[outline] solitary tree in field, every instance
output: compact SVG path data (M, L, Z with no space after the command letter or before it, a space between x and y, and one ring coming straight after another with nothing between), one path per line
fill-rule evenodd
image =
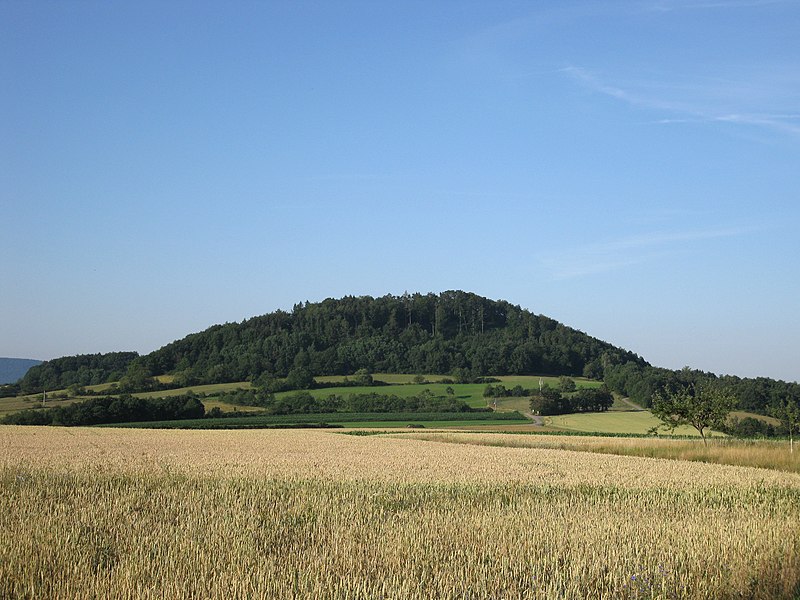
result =
M777 406L773 407L772 412L773 416L781 421L782 425L788 430L790 443L790 452L793 453L793 437L794 433L800 430L800 404L796 398L786 397Z
M560 376L559 379L559 387L561 392L568 393L576 391L577 387L575 381L571 378L567 376Z
M706 446L705 429L723 423L729 412L735 408L737 404L736 398L719 388L706 385L697 385L692 384L674 391L661 391L654 394L653 401L652 413L663 422L659 427L673 430L682 425L690 425L698 430Z
M354 375L354 380L360 385L365 386L369 386L373 385L374 380L372 374L365 368L361 368L356 371Z

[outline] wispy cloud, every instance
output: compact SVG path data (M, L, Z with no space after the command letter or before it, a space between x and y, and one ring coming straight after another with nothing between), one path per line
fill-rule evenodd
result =
M586 245L540 254L538 258L540 264L557 279L568 279L620 270L632 266L642 264L674 254L682 245L693 242L740 236L752 231L753 228L731 227L672 232L652 232L624 237L600 243Z
M628 79L620 82L581 67L570 66L560 70L563 74L596 93L608 96L635 108L665 113L663 117L654 120L660 124L703 123L719 123L764 128L800 136L800 113L782 110L753 110L758 105L782 105L793 104L800 95L800 74L795 70L785 73L781 70L765 70L759 75L740 79L714 78L674 80Z
M793 0L659 0L661 1L647 2L642 5L645 8L662 12L668 12L680 10L705 9L733 9L740 8L761 7L769 5L785 4Z

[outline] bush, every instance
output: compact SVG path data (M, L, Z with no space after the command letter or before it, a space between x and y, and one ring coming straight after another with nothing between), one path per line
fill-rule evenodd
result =
M723 432L734 437L745 438L753 438L774 437L782 435L786 433L781 426L777 427L766 422L752 417L746 417L742 418L732 418L721 428Z
M613 404L613 395L605 388L583 388L571 396L565 396L549 386L544 386L542 390L531 399L531 410L535 413L541 415L549 415L566 414L578 412L600 412L608 410Z

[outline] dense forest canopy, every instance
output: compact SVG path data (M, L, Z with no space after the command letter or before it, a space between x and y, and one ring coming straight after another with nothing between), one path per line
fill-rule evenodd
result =
M646 365L639 357L544 316L540 316L504 301L494 301L466 292L450 291L439 294L368 297L346 297L296 305L291 312L279 311L237 323L218 325L170 344L135 361L151 375L172 374L180 381L188 384L253 380L266 373L285 378L295 369L305 369L314 375L347 375L363 368L371 372L460 374L473 377L485 374L545 374L602 377L605 365L630 362Z
M133 360L140 355L135 352L114 352L103 354L93 354L70 356L47 361L38 365L31 367L20 381L20 387L22 391L28 393L46 390L63 389L73 385L85 386L99 384L119 380L125 375Z
M738 410L767 414L783 402L788 400L800 404L800 384L765 378L742 378L730 375L718 376L712 373L689 369L673 370L632 363L610 365L605 369L604 380L608 388L625 396L646 407L651 406L653 395L662 390L671 391L690 386L696 386L704 383L723 388L737 399Z

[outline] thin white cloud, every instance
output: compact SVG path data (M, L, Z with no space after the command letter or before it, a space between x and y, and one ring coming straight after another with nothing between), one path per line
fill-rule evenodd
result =
M730 123L765 127L792 134L800 135L800 124L791 122L799 117L795 115L745 114L729 114L727 115L719 115L714 118L715 121Z
M664 0L660 1L644 3L643 7L649 10L664 12L668 12L680 10L688 10L731 9L757 7L780 4L785 4L792 0L686 0Z
M625 237L600 243L584 245L555 252L542 253L538 257L539 263L556 279L568 279L620 270L629 267L653 261L673 254L681 244L692 242L734 237L750 232L753 228L740 228L732 227L673 232L652 232Z
M596 73L582 67L570 66L560 71L592 92L610 97L637 109L668 113L654 122L661 124L700 123L720 123L763 128L788 134L800 136L800 113L783 110L752 110L757 106L781 106L794 104L800 96L800 74L797 70L764 69L762 74L756 75L750 80L743 74L743 81L721 78L709 78L691 81L659 81L636 79L620 82L612 82Z
M596 74L584 68L574 66L570 66L560 70L574 80L595 92L611 97L636 107L661 110L671 112L692 112L691 106L682 102L646 93L646 90L638 91L632 85L627 87L611 84ZM643 88L647 86L639 84Z

